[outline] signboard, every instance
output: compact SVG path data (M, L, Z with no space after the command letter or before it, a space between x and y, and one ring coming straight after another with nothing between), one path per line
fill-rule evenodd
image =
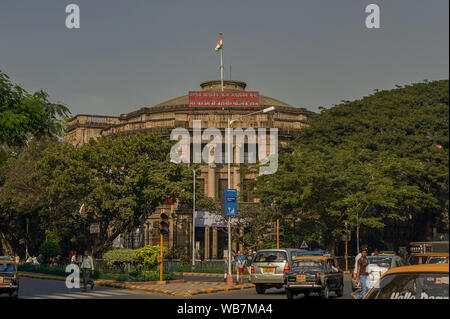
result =
M189 91L189 107L226 108L259 108L259 92L255 91Z
M96 234L100 233L100 227L99 223L92 223L90 226L90 234Z
M208 211L198 211L196 212L195 225L197 227L226 227L226 225L224 222L223 218L219 215L214 214Z
M300 247L302 249L308 249L308 246L306 242L305 241L304 239Z
M237 190L235 189L225 189L225 215L228 216L233 216L233 217L237 216Z

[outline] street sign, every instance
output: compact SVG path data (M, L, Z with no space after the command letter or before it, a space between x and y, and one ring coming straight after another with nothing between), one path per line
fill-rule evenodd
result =
M100 233L100 227L99 223L92 223L90 226L90 234L96 234Z
M308 246L306 242L305 241L304 239L300 247L302 249L308 249Z
M225 189L225 215L234 217L237 216L238 211L237 210L237 190L235 189Z

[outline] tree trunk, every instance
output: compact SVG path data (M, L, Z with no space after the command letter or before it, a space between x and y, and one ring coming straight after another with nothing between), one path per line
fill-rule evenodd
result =
M0 232L0 236L3 253L3 255L8 256L13 256L14 254L13 248L12 247L8 240L7 241L6 237L3 232Z

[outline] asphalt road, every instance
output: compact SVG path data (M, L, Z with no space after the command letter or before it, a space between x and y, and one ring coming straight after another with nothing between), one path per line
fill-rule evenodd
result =
M159 294L135 291L126 289L121 289L99 286L94 287L92 292L89 288L87 292L83 292L81 288L76 288L70 289L65 286L65 282L61 281L36 279L21 277L20 279L19 298L28 299L286 299L286 297L284 289L268 289L264 295L258 295L254 288L231 291L197 295L189 297L176 297L163 294ZM221 281L221 278L217 278L194 276L185 276L184 280L195 281ZM351 283L349 279L345 279L344 286L345 286L343 299L351 299ZM318 295L313 294L308 298L315 299L320 298ZM295 299L307 299L302 295L298 295ZM0 298L1 299L10 298L4 293ZM332 292L331 299L339 299Z

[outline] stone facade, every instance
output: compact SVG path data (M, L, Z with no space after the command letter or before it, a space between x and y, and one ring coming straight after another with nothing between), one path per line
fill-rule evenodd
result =
M68 121L67 126L67 141L77 146L84 144L91 138L97 138L101 136L112 136L133 134L138 132L145 133L157 133L169 137L173 128L186 128L192 134L193 120L201 120L202 130L209 127L217 128L223 130L222 137L227 126L228 118L234 118L269 107L275 107L275 112L261 113L244 118L231 127L250 128L278 128L279 143L284 143L291 138L293 134L304 127L304 122L312 112L305 109L292 106L280 101L266 96L260 95L259 109L251 108L190 108L188 104L188 94L164 102L152 107L144 107L136 111L116 117L110 116L78 115ZM164 244L172 248L176 256L192 254L192 210L184 211L176 206L162 207L149 217L147 222L140 228L137 236L138 240L132 238L130 246L129 235L125 236L124 245L133 248L147 244L159 244L158 221L160 209L169 210L171 218L170 233ZM197 172L197 181L206 195L222 201L224 189L227 185L227 164L206 164L201 166L201 172ZM222 258L223 251L226 247L226 236L221 228L213 227L196 228L196 236L195 241L200 242L201 257L205 259L213 259ZM232 167L231 186L239 191L241 182L256 177L251 175L240 176L239 167ZM231 81L224 81L224 90L244 91L246 87L246 82ZM221 91L221 81L215 80L201 83L201 88L206 91ZM234 249L243 249L234 243Z

